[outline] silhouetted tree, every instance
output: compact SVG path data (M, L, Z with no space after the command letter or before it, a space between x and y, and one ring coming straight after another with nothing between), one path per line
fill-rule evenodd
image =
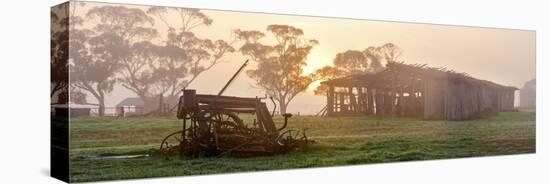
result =
M69 61L73 47L68 33L78 32L76 34L80 33L81 30L75 29L75 25L79 25L82 23L82 19L76 15L76 7L85 5L85 2L71 2L55 7L51 12L51 23L52 27L51 32L51 85L51 91L50 96L52 97L56 94L58 94L58 101L55 103L67 103L69 98L69 70ZM72 49L68 49L70 45Z
M122 84L122 86L134 92L144 100L148 94L150 73L144 73L140 71L147 66L148 62L143 62L143 58L138 58L134 48L139 46L143 41L148 41L157 36L157 30L151 27L154 25L154 19L138 8L130 8L122 6L103 6L99 7L95 7L89 10L86 15L88 19L96 19L99 23L92 29L100 35L93 40L96 47L95 55L100 54L104 62L120 67L120 76L119 80ZM107 67L111 69L118 69L118 67ZM103 87L110 87L109 84ZM114 85L114 81L108 80L112 82Z
M228 43L222 40L211 41L210 39L203 39L196 37L192 30L201 26L208 26L212 24L213 20L201 12L197 9L181 8L155 7L151 7L146 12L159 18L168 28L166 44L159 48L158 56L160 57L155 64L151 66L153 70L160 70L165 81L157 84L157 89L161 90L156 92L163 95L166 91L171 97L175 95L182 89L186 87L193 81L203 72L208 70L219 63L220 59L227 53L235 51L233 47ZM169 22L165 17L170 15L179 19L175 22Z
M362 52L353 50L349 50L347 51L342 53L338 53L334 59L333 62L334 66L338 69L348 74L358 73L362 73L368 71L369 69L368 59L367 58Z
M321 81L333 79L343 77L347 75L347 73L343 70L330 66L326 66L322 68L315 71L315 80L321 80ZM324 85L321 84L314 89L314 94L319 95L326 95L327 89L328 91L328 86Z
M364 50L363 52L368 59L370 60L371 66L371 71L375 73L380 71L384 68L383 64L384 60L386 63L389 62L396 62L398 58L402 55L402 51L403 52L401 48L392 43L387 43L383 45L378 47L370 47Z
M318 44L318 40L307 40L303 38L303 30L292 26L284 25L269 25L266 30L272 34L275 41L275 45L265 45L258 41L266 35L259 31L247 31L235 30L234 32L238 40L246 42L240 48L241 53L248 56L253 60L257 62L257 68L252 70L247 71L248 76L256 81L256 85L266 91L268 95L273 97L279 104L279 113L285 113L289 104L294 98L298 94L306 90L309 85L313 82L313 76L303 74L303 68L306 64L307 57L313 47Z
M333 66L326 66L316 71L315 74L317 80L328 80L342 77L354 74L369 73L375 73L384 69L383 62L396 62L403 52L401 48L392 43L387 43L378 47L371 46L362 51L350 50L337 54L333 61ZM318 95L325 95L328 87L324 85L320 85L313 91Z
M368 71L364 71L366 72L375 73L380 71L383 70L384 67L382 63L384 58L384 57L381 53L381 47L375 47L371 46L364 50L363 51L363 52L365 56L368 60L370 64L370 67Z
M87 96L86 93L84 93L77 88L71 88L70 91L70 100L72 103L81 104L88 104L87 99L86 100Z
M147 11L147 13L151 14L159 18L169 29L180 32L191 32L195 28L202 26L208 26L212 24L213 20L204 14L198 9L188 8L180 8L158 7L150 7ZM179 23L173 23L166 20L165 15L175 14L179 19Z
M105 112L105 95L113 91L116 80L115 74L120 67L119 60L120 56L120 52L110 52L114 50L119 50L124 41L119 37L113 34L105 33L97 36L89 37L92 33L87 33L82 31L80 32L72 32L71 41L71 75L70 79L72 85L89 93L97 99L99 107L99 116L103 116Z
M387 43L380 47L380 53L385 56L384 57L387 63L388 62L395 62L402 56L403 52L403 50L399 47L396 45L392 43Z
M99 116L103 116L105 112L105 95L113 91L116 80L116 74L130 55L130 44L129 40L141 39L155 34L155 30L134 26L137 18L139 20L139 9L130 9L119 6L103 6L93 8L85 15L89 19L93 19L98 18L99 24L95 25L92 31L82 27L83 18L74 15L75 9L71 10L71 31L70 43L71 85L89 93L98 101L99 109Z
M51 44L50 51L51 49L50 67L51 87L50 96L52 97L57 94L63 90L65 90L65 94L68 86L68 64L69 52L68 48L69 44L69 36L68 23L69 19L66 13L69 11L64 11L68 7L55 7L59 9L51 11L51 22L52 26L51 33ZM59 101L56 103L65 103Z

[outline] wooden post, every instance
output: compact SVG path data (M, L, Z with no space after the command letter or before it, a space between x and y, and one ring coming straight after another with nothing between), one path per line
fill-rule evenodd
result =
M345 112L349 109L348 108L345 103L345 93L337 93L338 97L337 103L339 107L339 112Z
M327 116L332 116L334 112L334 86L330 85L329 88L329 90L327 92Z
M396 110L395 106L396 100L396 88L397 72L393 71L395 72L392 72L393 76L392 74L391 88L389 94L390 97L389 102L390 103L389 107L389 111L391 115L396 115ZM402 95L401 93L400 95Z
M395 94L391 91L392 90L387 88L384 90L386 90L384 94L384 113L385 115L389 115L393 114L392 109L393 111L393 104L392 104L395 98L395 96L393 97L391 96Z
M442 118L442 111L443 106L442 99L442 90L437 88L441 86L436 80L432 79L427 79L424 84L424 91L423 95L424 99L424 118L427 119L438 119Z
M376 114L379 115L383 115L385 111L384 110L384 101L385 91L382 91L382 89L377 89L376 94Z
M161 116L163 113L163 94L160 94L159 97L159 103L158 112L158 116Z
M405 90L401 86L398 91L399 93L398 101L399 109L398 107L399 111L398 113L397 110L395 114L400 116L403 117L405 116L406 109L408 105L409 101L406 99L409 98L404 96Z
M357 98L354 92L354 87L348 87L349 97L349 111L353 113L354 114L358 114L360 111L359 105L357 105L361 102L358 102L358 97ZM357 95L359 96L360 94Z
M371 89L370 87L368 88L367 89L367 110L368 114L375 114L374 107L374 89Z
M361 113L361 114L365 114L365 105L364 100L363 87L357 87L358 91L358 100L357 111Z

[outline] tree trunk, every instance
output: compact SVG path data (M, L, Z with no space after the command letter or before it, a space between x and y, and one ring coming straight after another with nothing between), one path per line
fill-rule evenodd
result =
M279 109L280 115L282 115L286 113L287 108L287 104L282 100L280 101L279 102Z
M99 107L98 112L100 117L104 116L105 112L105 103L103 98L101 98L99 99L98 97Z

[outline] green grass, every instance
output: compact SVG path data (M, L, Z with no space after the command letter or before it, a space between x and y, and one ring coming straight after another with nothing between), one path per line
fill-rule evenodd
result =
M71 181L75 182L153 177L208 174L298 168L302 168L388 162L422 160L529 153L535 153L535 112L513 112L509 113L501 113L497 116L465 121L428 121L412 118L342 117L338 118L316 117L294 117L290 119L289 128L307 128L308 137L318 142L308 148L281 155L246 158L238 158L227 156L220 158L209 158L181 159L177 157L154 157L108 160L85 160L80 158L105 153L144 153L153 148L157 148L164 136L179 129L182 123L174 118L127 118L123 119L107 118L84 118L72 119L70 126L71 133L70 137ZM283 120L280 116L274 119L280 127ZM244 119L251 119L250 115Z

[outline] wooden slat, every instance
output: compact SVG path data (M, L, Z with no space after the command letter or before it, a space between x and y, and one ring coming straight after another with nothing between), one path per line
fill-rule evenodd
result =
M242 104L255 105L256 102L260 100L261 99L255 98L236 97L230 96L225 96L209 95L196 95L197 102L200 103L211 104L215 102L217 104Z
M270 133L271 134L276 134L277 132L275 125L265 103L258 102L257 105L256 111L258 120L259 120L266 132Z

